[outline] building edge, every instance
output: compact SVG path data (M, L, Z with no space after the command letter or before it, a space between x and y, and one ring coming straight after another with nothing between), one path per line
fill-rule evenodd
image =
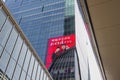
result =
M80 5L83 12L83 15L85 24L88 24L86 25L90 27L87 27L88 29L89 38L94 52L96 53L94 54L96 59L97 59L97 62L99 66L103 79L103 80L107 80L106 73L105 75L105 70L103 64L100 53L98 46L97 39L96 41L96 36L94 30L93 25L90 14L88 7L87 0L77 0L77 1L79 5L79 7Z
M0 0L0 8L2 8L5 12L8 17L9 15L9 18L13 24L14 25L16 26L12 26L16 28L16 29L20 34L23 39L26 43L29 48L30 48L31 52L33 52L34 57L35 56L37 60L44 70L48 75L51 80L53 80L51 76L45 66L42 62L37 53L34 49L29 41L26 37L22 30L18 24L15 20L14 18L8 9L5 4L2 0Z

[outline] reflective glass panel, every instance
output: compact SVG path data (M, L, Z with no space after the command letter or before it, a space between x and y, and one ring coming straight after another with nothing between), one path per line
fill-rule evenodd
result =
M27 76L26 80L31 80L29 76Z
M21 37L19 36L15 46L14 50L12 54L12 56L16 61L18 58L18 56L20 52L20 50L22 46L23 41Z
M30 62L29 71L28 69L28 74L30 77L32 72L34 61L34 57L33 54Z
M0 44L3 48L4 47L9 35L10 35L10 32L12 28L12 25L9 21L8 19L4 26L1 32L0 33ZM2 48L0 48L0 54L2 52Z
M9 55L5 50L3 53L3 54L0 59L0 70L1 68L4 73L5 70L10 56Z
M26 73L23 71L22 72L20 79L21 80L25 80Z
M31 54L30 50L28 50L24 64L23 70L24 69L27 73L27 70L29 63L31 55Z
M43 70L41 70L40 80L43 80Z
M13 29L8 41L5 48L8 52L8 53L12 54L11 53L15 44L15 42L17 38L18 34L15 29Z
M36 80L39 80L40 74L41 67L39 66L38 65L38 70Z
M25 43L24 43L19 57L18 63L21 67L23 64L23 60L24 62L25 55L27 51L27 47Z
M12 77L15 66L16 63L14 59L11 58L9 63L8 66L6 73L11 80L11 76Z
M2 9L0 7L0 31L1 29L1 28L4 23L5 22L6 16Z
M0 55L1 55L3 48L0 44Z
M13 80L18 80L20 75L21 69L21 67L17 64L15 72L13 78Z
M12 24L10 23L9 19L8 19L5 24L1 32L0 33L0 43L3 47L5 45L6 41L7 40L9 35L12 28Z
M32 79L35 80L37 67L38 63L39 62L35 61L34 69L33 72Z

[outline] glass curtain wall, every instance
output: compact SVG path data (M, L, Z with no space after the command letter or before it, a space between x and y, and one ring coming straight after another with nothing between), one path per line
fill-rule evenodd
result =
M74 13L75 15L74 6L74 0L7 0L6 3L8 7L17 21L21 27L23 31L28 38L31 43L35 49L42 60L44 63L45 61L47 50L48 40L53 37L57 37L65 35L67 35L75 33L75 18Z
M60 56L57 56L57 57L54 61L49 70L51 75L52 75L53 79L56 80L80 80L75 78L76 74L75 76L75 66L78 66L76 65L75 64L75 50L77 49L73 48L72 48L68 50L63 53L62 52ZM76 69L78 72L79 70L76 68ZM79 72L78 75L80 75Z
M49 74L42 63L41 63L35 55L36 55L31 47L27 43L27 41L24 37L23 39L23 35L20 31L20 28L15 24L16 25L12 24L15 23L11 16L7 10L4 5L2 6L0 6L0 80L43 80L47 79L52 80ZM43 74L45 75L43 79ZM1 0L0 3L2 4Z
M75 3L74 5L74 0L65 0L65 18L64 23L65 21L64 26L64 31L65 29L64 35L67 35L75 33L75 11L74 7Z

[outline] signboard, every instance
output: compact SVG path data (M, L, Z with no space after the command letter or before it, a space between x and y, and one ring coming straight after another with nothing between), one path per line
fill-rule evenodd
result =
M54 57L52 56L56 55L54 56L58 56L64 52L64 50L66 50L70 48L75 46L75 36L76 35L72 34L67 36L62 36L54 38L50 38L48 44L48 49L46 57L46 68L49 68L54 59ZM59 53L59 54L58 55L58 53Z

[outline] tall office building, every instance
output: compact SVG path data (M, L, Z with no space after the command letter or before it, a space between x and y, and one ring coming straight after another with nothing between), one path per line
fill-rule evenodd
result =
M96 49L96 45L91 27L90 20L88 16L89 14L87 11L87 7L86 0L7 0L6 3L16 19L19 24L22 28L26 35L29 39L33 46L39 54L43 61L45 61L45 58L47 51L48 38L49 39L52 37L56 37L66 35L68 35L75 32L76 42L76 49L78 56L78 63L80 70L81 80L105 80L105 76L104 71L102 67L98 53L98 50Z
M58 80L106 80L104 72L103 72L101 64L99 58L99 54L98 56L97 52L93 36L91 30L91 29L88 18L88 13L86 13L86 3L84 1L86 0L75 0L75 27L76 43L76 50L74 49L69 50L69 51L64 54L60 56L54 61L53 62L52 66L51 64L50 72L53 77L53 79ZM75 71L79 71L80 68L80 73L79 72L75 73L77 72ZM70 67L71 67L75 69L70 69ZM70 64L73 62L73 65ZM73 72L70 70L74 70ZM76 67L78 67L79 68L74 68ZM76 52L71 52L74 51ZM83 12L84 10L84 14ZM78 60L77 58L78 56ZM68 58L65 58L66 57Z
M67 50L62 53L61 54L61 55L56 57L51 66L49 69L49 71L54 80L81 80L80 77L81 79L80 74L80 68L78 64L79 64L78 59L77 52L75 47L74 47L72 48L71 48Z
M6 3L8 7L17 21L18 23L21 27L23 31L30 41L40 57L41 57L43 62L45 62L45 59L47 51L48 40L53 37L63 36L64 35L68 35L74 33L75 33L75 27L74 4L74 0L6 0Z
M22 31L19 27L19 26L13 18L6 7L5 7L4 3L0 0L0 80L53 80L49 73L42 62L39 58L39 57L35 51L32 47L27 39L24 35Z

